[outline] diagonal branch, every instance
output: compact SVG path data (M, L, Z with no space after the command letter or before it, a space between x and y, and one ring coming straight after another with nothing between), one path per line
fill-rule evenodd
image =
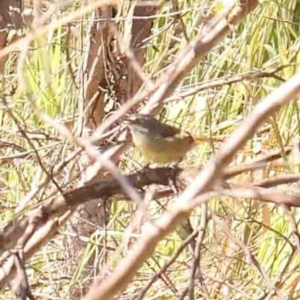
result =
M158 219L146 228L130 254L122 260L111 276L99 284L99 282L95 282L88 293L83 299L88 300L110 299L128 284L146 259L151 256L158 242L175 228L181 221L191 210L201 203L207 201L207 197L199 197L195 198L197 195L207 193L210 189L222 176L223 170L232 159L237 151L243 147L246 142L266 119L284 105L290 102L300 91L300 73L297 74L272 93L257 105L253 111L225 142L215 157L211 158L205 167L197 176L193 182L181 195L176 203Z

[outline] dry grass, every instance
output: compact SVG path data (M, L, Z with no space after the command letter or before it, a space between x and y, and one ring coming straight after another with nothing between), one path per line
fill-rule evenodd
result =
M73 149L73 145L61 138L56 130L40 119L39 109L63 124L71 123L74 135L78 134L76 123L82 102L81 83L74 73L82 61L89 17L89 12L75 19L69 45L66 38L67 30L66 24L57 24L31 42L18 71L13 62L6 64L6 73L1 83L1 90L15 118L10 117L3 101L0 108L1 142L8 142L0 148L1 223L5 224L11 219L17 206L28 193L47 178L46 169L50 173L54 166L64 161ZM215 137L227 137L259 101L299 70L298 65L300 40L299 13L300 7L296 0L284 0L280 2L265 1L238 26L231 33L227 38L202 59L182 81L170 99L163 107L160 118L168 123L185 129L196 135L200 134ZM299 261L293 225L290 218L282 207L253 200L235 200L223 197L209 200L208 211L213 217L206 222L200 261L201 276L195 281L195 299L280 299L274 292L275 284L283 297L296 300L299 296ZM62 272L64 247L61 238L66 234L63 229L55 240L40 251L28 263L28 276L37 299L69 299L69 288L73 285L80 286L79 277L88 258L105 239L106 248L99 253L101 272L112 270L127 252L125 248L128 227L137 217L137 205L124 201L112 203L110 219L105 230L99 227L90 237L81 237L87 242L77 262L77 268L73 274L67 276ZM167 15L173 12L171 3L162 5L153 26L153 36L148 45L145 72L154 79L166 68L188 42L184 33L190 38L197 35L201 27L196 21L221 9L221 4L211 1L181 1L178 5L183 12L181 20ZM267 120L262 128L236 156L231 165L236 166L246 162L269 150L282 147L299 141L299 114L298 101L294 101ZM179 299L188 286L193 260L190 249L186 247L162 276L156 280L147 293L147 299ZM178 250L183 242L175 231L160 242L154 254L144 265L122 295L121 299L137 299L139 294L149 281ZM236 178L243 182L251 182L288 173L299 173L299 167L292 164L292 158L286 157L286 166L245 173ZM182 166L202 166L221 144L199 143L182 164ZM197 91L199 85L218 78L230 79L236 75L258 70L270 71L285 65L275 76L249 77L234 83L213 86ZM133 148L123 156L122 167L127 174L146 163ZM64 190L76 185L77 179L72 180L71 165L54 178ZM150 203L147 217L160 215L171 199L162 199L159 203ZM46 200L53 189L53 182L40 190L32 201L26 204L27 209L33 202ZM193 228L200 228L204 207L198 207L190 218ZM243 244L253 255L263 270L263 275L239 244ZM298 184L282 186L282 190L299 193ZM69 8L58 15L59 19L72 14L74 8ZM17 156L22 150L33 153L24 158ZM299 218L296 208L291 213L297 223ZM38 152L42 165L37 160L34 151ZM133 237L128 243L128 247L135 241ZM10 299L8 295L0 299Z

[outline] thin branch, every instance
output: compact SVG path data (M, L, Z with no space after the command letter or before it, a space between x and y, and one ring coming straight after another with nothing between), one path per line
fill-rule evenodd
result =
M15 278L12 279L10 283L11 288L13 289L17 300L25 300L29 298L31 300L35 300L34 296L32 295L28 281L28 279L25 268L25 263L23 255L23 250L18 250L20 251L15 251L14 257L15 259L15 264L16 274Z
M232 183L228 184L223 182L221 186L226 188L222 189L217 186L215 188L215 192L221 194L219 195L227 196L235 198L258 199L261 201L269 203L273 203L281 205L285 205L289 207L293 206L298 207L300 206L300 197L298 196L289 195L283 192L278 191L257 186L253 186L245 184L240 184Z
M159 277L166 272L169 267L174 263L179 256L184 250L199 233L199 230L196 230L183 242L179 248L165 264L160 270L159 272L155 274L142 290L139 293L136 299L137 300L142 300L150 288Z
M208 220L211 216L208 216L207 208L207 204L205 202L202 206L201 219L201 221L199 233L197 238L196 245L194 251L194 259L190 276L188 292L189 292L189 298L190 300L194 300L194 281L195 283L197 269L200 269L200 265L201 249L204 238L205 237ZM208 297L208 292L206 288L202 279L201 278L201 282L203 287L204 292Z
M281 292L276 285L276 283L269 278L266 273L262 267L259 263L255 256L248 247L244 244L237 238L234 237L231 232L227 225L224 222L220 221L218 217L217 217L213 214L211 214L213 220L218 226L228 237L232 242L240 247L243 251L245 255L246 260L248 260L255 266L266 282L269 287L269 289L275 293L278 297L279 299L283 300L284 298Z

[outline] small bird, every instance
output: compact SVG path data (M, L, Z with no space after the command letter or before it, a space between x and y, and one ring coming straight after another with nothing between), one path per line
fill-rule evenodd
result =
M194 145L194 139L188 132L182 132L178 129L172 126L163 123L159 121L152 116L147 114L134 114L129 116L127 120L131 131L133 142L138 151L145 156L145 158L154 163L164 164L173 162L178 163Z

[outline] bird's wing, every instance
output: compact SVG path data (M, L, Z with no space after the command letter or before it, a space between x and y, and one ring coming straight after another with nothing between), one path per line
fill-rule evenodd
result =
M160 136L165 137L171 137L179 133L180 131L180 130L172 126L162 123L159 124L161 125L157 128L159 131Z

